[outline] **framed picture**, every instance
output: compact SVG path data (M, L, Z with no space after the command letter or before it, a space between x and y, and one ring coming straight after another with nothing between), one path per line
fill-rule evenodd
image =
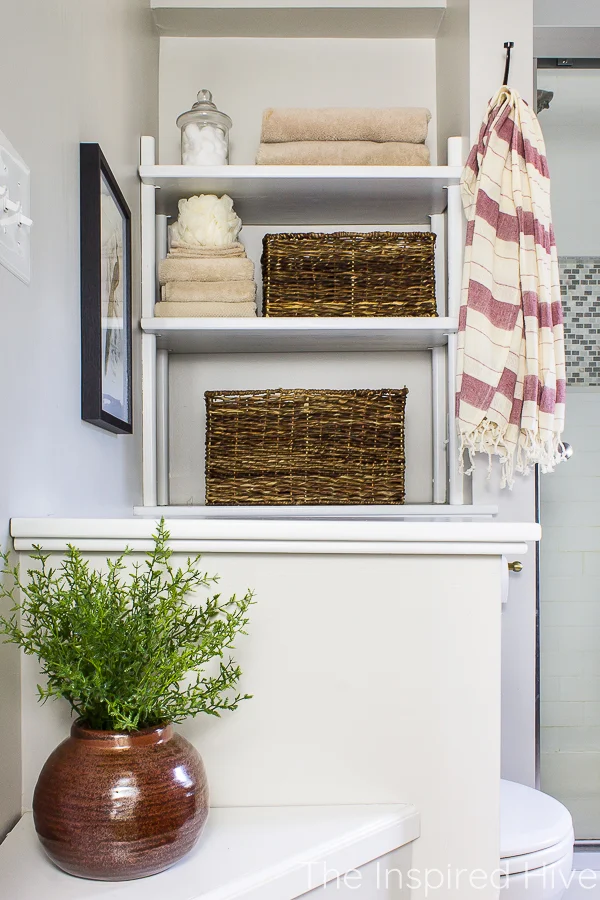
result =
M131 213L98 143L81 143L80 148L80 215L81 285L82 419L117 434L131 434L133 430L132 395L132 295L131 272Z

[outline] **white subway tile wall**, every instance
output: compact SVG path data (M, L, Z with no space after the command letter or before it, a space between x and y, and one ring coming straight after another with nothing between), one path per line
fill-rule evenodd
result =
M541 788L563 802L573 814L577 839L600 839L600 387L580 387L579 377L593 382L593 374L580 368L567 389L567 417L565 438L575 449L572 458L550 475L541 475L541 519L542 525L540 602L541 654ZM572 340L567 334L567 350Z

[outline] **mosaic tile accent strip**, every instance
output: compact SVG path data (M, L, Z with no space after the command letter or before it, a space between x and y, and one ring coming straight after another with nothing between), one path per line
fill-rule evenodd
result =
M600 387L600 257L559 257L561 288L565 322L565 347L567 384L591 387Z

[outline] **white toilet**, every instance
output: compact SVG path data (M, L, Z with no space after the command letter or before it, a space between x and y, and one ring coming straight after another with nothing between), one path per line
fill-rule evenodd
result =
M505 900L559 900L568 888L572 868L574 835L571 815L559 801L541 792L517 783L501 780L500 861L502 888L500 895Z

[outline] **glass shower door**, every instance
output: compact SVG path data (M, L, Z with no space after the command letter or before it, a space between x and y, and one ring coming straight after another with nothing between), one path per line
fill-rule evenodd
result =
M561 67L538 69L538 104L540 121L546 142L552 185L552 207L560 265L565 324L567 372L567 414L564 438L573 446L573 458L558 467L557 472L540 478L541 523L543 530L540 566L540 788L566 804L573 816L577 840L600 842L600 177L600 68Z

